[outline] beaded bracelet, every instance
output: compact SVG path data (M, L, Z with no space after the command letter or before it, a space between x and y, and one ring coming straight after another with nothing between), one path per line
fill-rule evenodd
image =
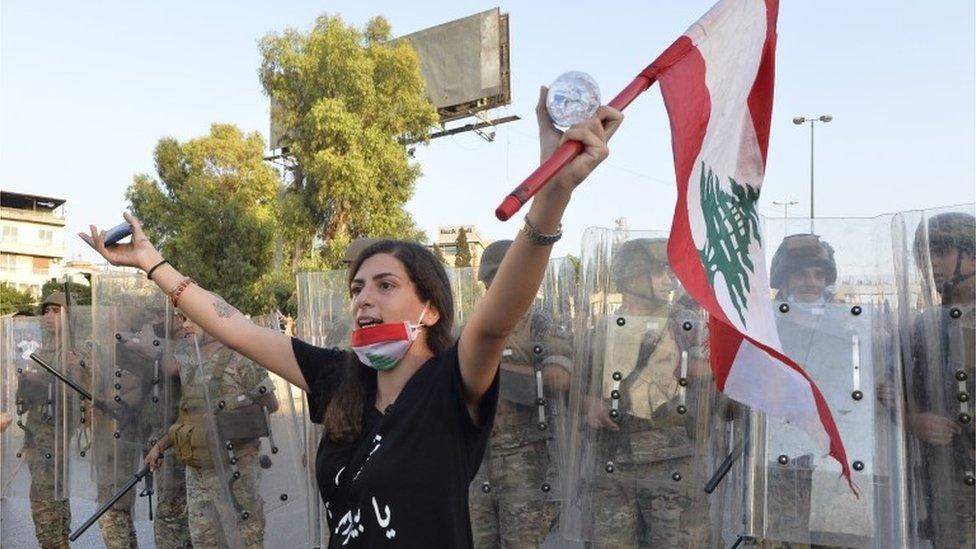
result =
M190 278L185 276L170 293L170 297L173 307L176 308L178 307L178 301L185 289L191 285L196 283Z

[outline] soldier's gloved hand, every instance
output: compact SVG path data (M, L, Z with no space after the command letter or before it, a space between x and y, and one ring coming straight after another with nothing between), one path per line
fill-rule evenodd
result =
M612 419L609 414L609 410L605 403L600 399L591 397L587 397L585 406L584 417L586 422L590 427L607 429L613 431L619 431L619 427Z
M912 414L909 419L910 427L912 431L919 439L930 444L939 445L945 445L951 442L953 437L962 433L961 427L954 421L950 419L931 412L923 412L925 413Z

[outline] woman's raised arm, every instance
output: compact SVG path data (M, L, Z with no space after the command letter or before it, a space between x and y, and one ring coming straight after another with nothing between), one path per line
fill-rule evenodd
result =
M558 173L553 180L536 195L525 218L527 227L520 232L507 252L486 294L480 301L462 333L459 345L459 357L465 395L469 408L475 407L492 383L508 338L533 302L546 270L552 246L540 244L527 236L527 230L548 235L560 232L562 216L574 190L608 155L607 142L622 122L623 115L613 108L602 106L594 117L572 127L563 133L554 128L545 107L546 88L542 87L536 110L540 134L541 157L543 161L553 154L558 145L568 140L581 141L584 151Z
M98 230L94 225L90 226L90 234L78 233L81 238L113 265L134 267L147 271L155 267L151 279L169 296L175 291L179 291L178 306L183 314L220 342L306 391L308 387L297 363L289 336L268 328L258 326L219 296L200 287L194 283L186 285L186 277L167 263L161 264L163 258L146 237L138 220L127 212L124 217L133 227L131 242L108 247L104 245L105 231Z

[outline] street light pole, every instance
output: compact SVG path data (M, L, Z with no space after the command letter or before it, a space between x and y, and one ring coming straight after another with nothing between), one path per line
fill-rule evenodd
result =
M796 117L793 120L793 124L800 125L809 122L810 124L810 205L811 233L813 233L815 212L814 208L814 127L816 122L820 122L827 123L832 121L832 115L822 115L816 118Z
M788 207L798 204L798 201L794 201L782 202L773 201L772 203L775 205L784 207L784 218L788 220Z
M788 222L788 207L798 204L798 201L791 201L783 202L773 201L772 203L775 205L784 207L784 241L788 235L789 231Z

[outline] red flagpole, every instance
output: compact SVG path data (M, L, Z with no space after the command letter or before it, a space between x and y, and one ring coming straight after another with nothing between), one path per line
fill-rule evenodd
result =
M582 143L578 141L567 141L556 150L551 157L542 164L505 198L495 211L496 217L502 221L507 221L559 171L582 151ZM642 93L651 87L661 71L678 61L691 46L691 42L683 36L668 47L653 63L646 68L607 105L622 111Z

